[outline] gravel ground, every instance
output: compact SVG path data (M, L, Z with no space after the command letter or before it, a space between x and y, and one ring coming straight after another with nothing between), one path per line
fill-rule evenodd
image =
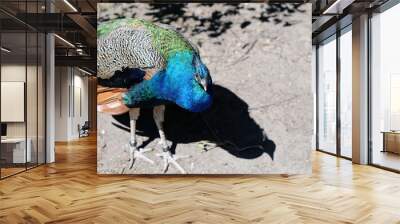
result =
M202 59L209 69L215 85L215 102L210 110L200 114L192 114L172 105L167 106L165 127L168 140L174 152L178 155L190 155L190 158L179 161L189 174L264 174L281 173L294 174L311 172L310 152L313 129L313 98L311 84L311 4L295 6L289 4L279 5L270 5L255 3L248 3L237 5L217 4L159 5L115 3L98 4L99 22L122 17L138 17L161 23L172 25L199 47ZM98 144L98 174L162 174L162 161L154 155L162 151L157 145L158 137L151 110L142 110L138 125L139 143L143 143L143 147L150 147L156 150L147 154L157 165L150 165L142 161L137 161L132 169L128 169L129 118L127 114L113 117L98 112L99 139ZM166 174L179 174L178 170L171 165Z

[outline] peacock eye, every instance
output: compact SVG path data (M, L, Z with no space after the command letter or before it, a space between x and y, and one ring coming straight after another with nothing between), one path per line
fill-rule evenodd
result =
M196 81L200 82L201 80L201 78L199 74L197 73L196 72L195 77Z

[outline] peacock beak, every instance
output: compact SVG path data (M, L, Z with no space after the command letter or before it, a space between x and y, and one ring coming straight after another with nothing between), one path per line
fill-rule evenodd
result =
M207 81L204 79L202 79L200 83L201 83L201 85L206 93L207 91Z
M206 78L202 78L197 74L195 74L195 79L198 84L203 88L206 93L207 91L207 80Z

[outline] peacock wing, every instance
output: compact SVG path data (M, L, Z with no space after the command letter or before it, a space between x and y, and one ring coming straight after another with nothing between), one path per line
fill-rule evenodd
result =
M145 71L150 75L149 71L159 70L165 67L165 59L159 50L152 44L152 34L144 24L138 20L130 19L122 19L99 25L98 30L98 37L97 74L99 78L108 79L113 76L116 71L126 68L137 68Z

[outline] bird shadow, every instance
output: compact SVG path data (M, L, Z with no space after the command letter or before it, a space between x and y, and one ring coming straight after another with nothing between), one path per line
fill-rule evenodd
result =
M212 105L208 110L201 113L191 113L173 104L167 105L166 109L164 126L167 139L172 142L171 151L174 153L177 144L183 144L207 141L225 150L236 157L247 159L254 159L261 156L265 153L269 155L273 161L276 146L274 142L268 138L262 127L249 115L249 105L234 93L228 89L219 85L213 85L214 101ZM150 138L142 143L141 147L144 147L155 139L159 137L157 129L152 116L152 110L147 108L142 108L137 124L137 134ZM125 114L112 116L116 122L113 122L114 126L129 132L129 114ZM205 147L202 149L206 151L214 149L213 147Z

